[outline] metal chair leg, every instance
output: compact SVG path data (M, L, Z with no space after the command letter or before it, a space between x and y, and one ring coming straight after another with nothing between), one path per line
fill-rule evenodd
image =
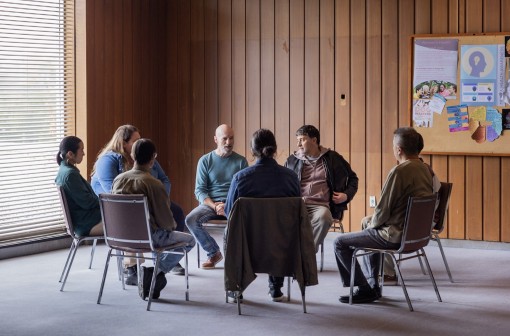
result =
M78 246L80 243L80 241L79 241L74 245L74 249L73 247L71 258L69 262L68 266L66 270L60 291L63 291L68 276L74 260L78 247Z
M321 244L321 257L320 268L320 272L324 271L323 270L324 262L324 240Z
M288 281L287 296L287 301L290 301L291 297L291 277L287 277Z
M434 277L429 264L428 259L423 248L421 249L424 260L427 267L428 272L433 285L439 302L442 302L442 300L439 293Z
M73 239L72 243L70 247L66 261L60 277L59 282L62 282L62 280L69 264L69 261L76 244L76 240Z
M443 260L451 283L454 283L446 257L442 246L441 241L438 235L434 235L435 240L437 241L440 251Z
M112 251L112 249L110 249L107 255L107 257L104 270L99 293L98 296L97 304L100 304L104 287L106 277L110 260Z
M91 254L89 266L88 268L91 269L92 264L94 256L96 246L97 242L97 239L94 239L93 241L93 245L91 250Z
M189 301L189 281L188 262L188 252L185 248L184 250L185 266L185 285L186 283L185 300L188 301Z
M393 253L391 255L394 260L396 267L397 273L398 271L398 276L400 280L400 284L402 288L410 311L414 311L411 301L408 294L404 279L403 279L399 265Z

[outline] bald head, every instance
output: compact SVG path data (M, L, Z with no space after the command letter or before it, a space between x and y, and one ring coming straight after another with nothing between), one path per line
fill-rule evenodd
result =
M217 149L215 151L217 155L224 157L231 155L233 151L234 139L234 132L232 128L225 124L221 124L223 125L218 126L215 133L214 140L217 145Z

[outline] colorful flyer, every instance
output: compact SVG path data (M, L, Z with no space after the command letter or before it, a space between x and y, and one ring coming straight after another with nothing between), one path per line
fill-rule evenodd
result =
M467 105L457 105L455 106L448 106L447 109L449 129L450 132L469 131L469 118Z

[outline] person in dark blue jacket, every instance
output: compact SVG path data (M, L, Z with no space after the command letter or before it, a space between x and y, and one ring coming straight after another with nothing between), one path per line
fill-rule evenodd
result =
M274 158L277 148L275 137L271 131L266 129L259 129L253 135L251 141L251 149L253 156L257 159L255 164L242 170L235 174L232 180L225 205L225 214L228 216L233 207L234 202L240 197L259 197L263 198L280 197L301 197L299 180L295 172L278 164ZM281 290L284 279L283 277L276 277L269 275L269 291L272 301L278 302L283 300L284 296ZM234 294L229 292L229 300L234 302Z

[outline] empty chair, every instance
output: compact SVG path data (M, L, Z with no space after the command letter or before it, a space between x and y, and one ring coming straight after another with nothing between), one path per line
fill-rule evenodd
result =
M67 233L72 237L72 241L66 261L59 280L62 284L60 290L63 291L64 287L75 257L78 248L81 243L85 241L93 241L93 245L91 251L89 266L88 268L91 269L92 264L96 245L98 239L104 239L104 235L96 236L79 236L75 234L74 228L68 205L66 196L64 190L62 186L56 185L61 205L63 212L64 221L66 226Z
M317 263L315 257L315 250L311 226L304 202L301 197L267 198L248 198L240 197L235 204L229 215L225 246L225 290L235 292L237 298L256 277L255 273L266 273L278 277L290 276L297 280L301 291L303 310L306 314L305 287L317 284ZM240 300L237 300L239 313L241 315Z
M149 310L152 302L156 277L160 258L161 255L167 253L180 254L184 255L185 261L185 300L189 301L188 263L188 259L186 247L186 243L182 243L168 246L155 247L152 240L149 218L149 211L145 195L125 194L100 194L99 197L105 232L105 242L109 248L100 289L97 303L100 304L104 287L106 277L111 256L121 257L123 252L137 253L136 258L143 258L142 253L147 252L155 253L157 257L145 257L145 259L154 260L155 264L148 299L147 310ZM114 250L119 251L113 254Z
M450 281L453 283L453 279L446 258L439 236L444 229L444 226L453 184L445 182L441 182L441 187L438 193L439 201L439 205L436 211L436 214L434 219L435 223L431 233L431 239L436 241L440 250Z
M353 253L350 286L350 294L349 303L352 304L353 286L354 286L355 262L355 257L376 253L381 253L380 261L381 279L384 279L384 269L382 265L384 254L391 255L400 280L399 283L403 290L410 311L413 311L413 309L400 268L400 263L409 259L422 257L425 262L431 281L435 290L438 301L441 302L441 298L426 255L424 248L430 241L437 196L435 193L434 195L425 197L410 197L408 202L400 248L397 250L369 248L356 248ZM385 282L381 281L381 294Z

